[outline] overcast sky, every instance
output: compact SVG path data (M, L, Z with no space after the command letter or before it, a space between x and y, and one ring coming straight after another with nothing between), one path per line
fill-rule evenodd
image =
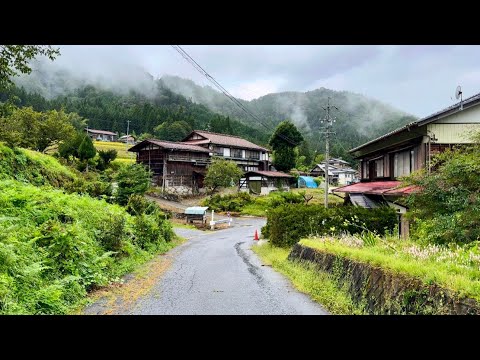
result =
M290 91L307 91L322 87L359 93L377 99L416 116L423 117L453 104L454 94L457 84L462 86L464 98L480 93L480 46L443 46L434 45L394 46L340 45L290 46L267 45L263 46L231 45L227 46L181 45L206 71L236 97L248 100L273 92ZM191 79L201 85L212 85L170 46L119 45L70 45L60 47L62 55L54 62L84 72L102 73L116 71L121 73L124 64L134 64L144 68L155 77L169 74Z

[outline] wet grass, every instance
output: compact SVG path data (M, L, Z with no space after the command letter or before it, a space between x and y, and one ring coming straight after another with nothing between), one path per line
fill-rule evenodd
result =
M98 289L90 293L88 297L70 314L75 315L81 315L90 314L88 306L98 302L99 309L98 314L103 315L117 314L125 311L129 309L142 297L149 293L157 282L158 278L168 269L172 262L168 255L168 251L182 244L188 240L180 236L176 235L174 239L169 243L167 247L160 249L157 253L141 259L133 259L129 267L130 273L117 282Z
M360 315L365 313L361 309L354 304L351 298L345 290L338 288L336 283L328 274L315 270L312 264L302 262L286 260L291 249L277 248L267 243L260 245L253 245L252 250L259 255L262 260L266 265L270 265L275 269L287 277L298 290L308 295L332 314L349 315L353 314Z
M480 300L480 257L478 247L460 247L453 249L431 245L424 246L407 241L400 242L394 239L387 239L372 246L358 247L336 238L325 237L321 238L304 239L299 242L305 246L383 268L395 273L408 275L417 278L427 285L434 283L456 292L460 295Z

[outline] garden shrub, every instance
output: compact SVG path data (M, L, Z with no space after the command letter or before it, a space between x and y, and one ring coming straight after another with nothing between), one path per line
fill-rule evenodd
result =
M322 206L318 205L307 206L299 204L288 204L272 209L267 212L267 224L262 230L262 234L270 239L273 245L284 247L293 245L302 238L311 235L319 235L349 233L353 234L368 231L381 235L388 231L392 231L397 223L397 216L395 210L387 207L383 208L367 209L359 207L334 207L326 209Z
M240 192L236 194L226 195L223 196L219 194L211 196L211 197L204 200L203 205L209 207L209 209L217 211L232 211L237 212L241 211L243 207L247 204L252 202L252 197L248 193L244 192Z

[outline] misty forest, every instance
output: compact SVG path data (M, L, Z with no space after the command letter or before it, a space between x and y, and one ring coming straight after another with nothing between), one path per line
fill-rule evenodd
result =
M77 113L88 120L87 125L91 128L112 131L125 135L130 120L130 133L142 139L153 138L174 141L179 141L193 129L236 135L265 146L277 125L284 120L291 120L298 128L305 140L298 149L298 156L302 157L298 166L309 167L314 161L315 155L324 153L325 144L321 133L323 126L321 121L325 116L324 107L329 96L339 110L331 114L336 118L332 128L336 133L331 144L331 155L355 163L347 151L352 148L412 121L414 117L380 102L361 95L344 91L339 92L323 88L303 93L297 92L287 92L270 94L251 101L238 100L264 122L261 124L242 110L221 93L208 86L201 87L190 80L172 76L164 76L156 80L149 74L136 68L130 69L128 81L122 79L117 81L85 78L66 70L53 70L43 61L34 61L32 74L15 78L16 85L0 94L0 102L13 97L18 107L31 107L38 112L54 109Z

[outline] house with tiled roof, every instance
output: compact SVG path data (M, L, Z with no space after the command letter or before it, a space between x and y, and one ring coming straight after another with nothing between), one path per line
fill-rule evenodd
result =
M213 156L223 157L223 158L234 161L243 171L266 171L270 170L269 161L269 150L240 137L200 130L194 130L182 140L183 143L201 146L209 149Z
M109 131L103 130L99 130L87 128L85 130L92 140L101 141L110 141L112 142L117 141L118 136L117 133Z
M424 169L432 172L431 160L432 156L447 149L452 149L463 144L468 144L472 142L470 136L473 132L480 131L480 93L433 114L413 122L348 151L359 161L360 182L358 183L337 188L331 191L347 194L350 201L355 205L366 207L374 207L384 204L395 207L400 214L405 213L407 209L402 203L401 199L413 191L419 191L412 187L402 188L400 178L417 170ZM408 233L408 223L402 220L400 228L405 237Z
M156 185L166 189L172 190L180 194L198 193L203 187L203 182L207 166L211 162L211 158L216 156L234 161L244 172L259 171L265 171L270 179L275 178L282 178L281 182L283 188L285 174L270 171L269 158L269 150L237 136L214 133L206 131L196 130L190 133L182 142L173 142L155 139L144 140L127 150L136 153L136 162L146 165L153 172L153 180Z
M203 188L203 181L206 171L206 167L210 160L210 150L198 145L152 139L146 139L127 150L136 153L136 162L143 164L151 170L154 183L164 189L172 189L181 194L196 193L199 189Z

